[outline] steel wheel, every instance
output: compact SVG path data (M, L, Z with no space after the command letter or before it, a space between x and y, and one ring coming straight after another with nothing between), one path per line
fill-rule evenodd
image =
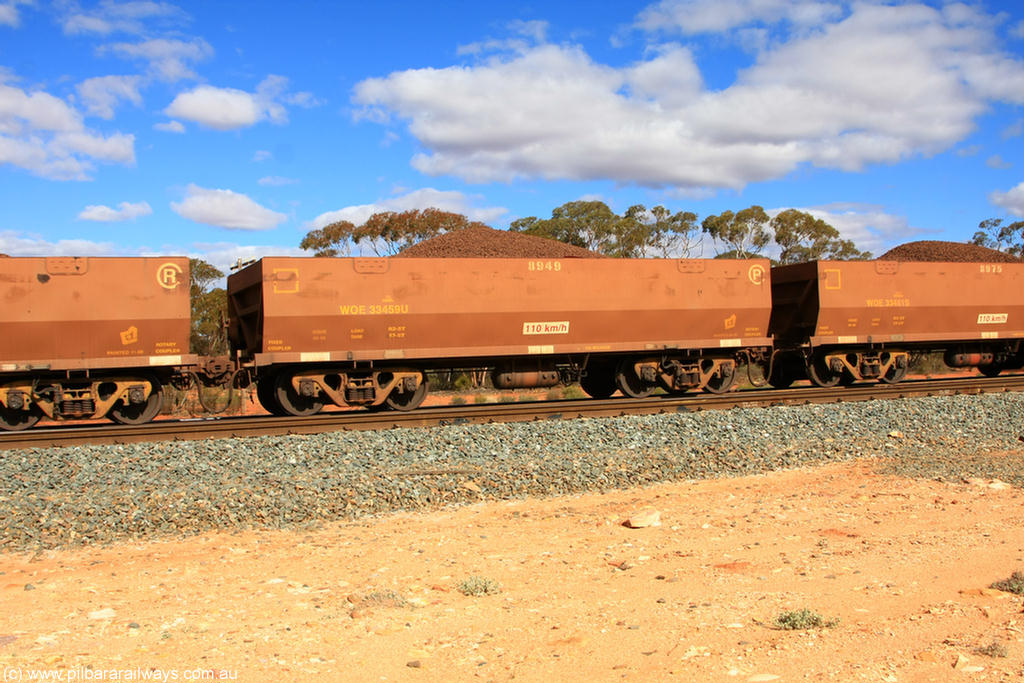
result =
M808 362L808 375L813 384L822 387L832 387L838 384L842 378L842 373L833 373L826 363L823 356L816 356Z
M656 384L647 384L636 374L633 362L627 360L620 363L615 377L616 384L625 396L633 398L644 398L650 396L656 389Z
M148 423L159 414L163 401L163 389L159 381L154 377L143 378L152 386L150 394L146 401L139 403L131 403L125 404L123 400L114 404L106 416L116 423L128 425L136 425Z
M587 368L586 373L580 377L580 387L587 394L593 398L600 399L605 399L611 396L616 390L616 379L615 374L611 366L607 365L596 364Z
M292 376L285 372L276 376L273 382L273 397L282 412L274 413L280 415L288 415L302 417L317 414L323 407L323 401L316 397L300 396L292 386Z
M908 371L907 367L899 368L892 366L886 373L879 378L880 383L894 384L900 381L906 377Z
M284 410L276 398L275 385L276 376L272 375L268 375L261 378L256 385L256 389L257 399L262 407L271 415L284 416L288 414Z
M994 377L998 376L1003 368L998 364L990 364L986 365L978 366L978 369L981 374L987 377Z
M429 390L429 383L422 377L415 391L409 392L400 392L393 390L385 400L385 404L391 409L404 412L413 410L420 406L425 398Z
M727 393L735 384L736 374L736 366L733 362L720 365L720 375L718 371L710 377L704 387L707 392L717 394Z
M14 410L10 409L5 406L0 406L0 430L9 431L19 431L27 429L35 425L40 419L43 413L34 405L27 410Z

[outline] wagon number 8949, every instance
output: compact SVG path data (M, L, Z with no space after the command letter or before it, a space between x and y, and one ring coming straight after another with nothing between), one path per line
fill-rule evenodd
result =
M536 260L528 262L528 271L552 271L557 272L562 269L562 265L560 261L555 261Z

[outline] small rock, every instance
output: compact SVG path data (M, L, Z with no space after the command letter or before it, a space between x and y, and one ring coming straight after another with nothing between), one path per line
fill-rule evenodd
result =
M94 611L88 613L88 618L94 620L111 619L116 616L115 610L111 608L106 608Z
M630 516L624 523L624 526L635 529L660 526L661 524L659 511L653 508L645 508Z
M954 663L953 668L957 670L962 670L969 665L970 659L961 653L958 653L956 662Z
M419 660L411 660L406 663L407 668L421 668L423 663Z
M888 433L889 437L897 439L903 439L904 435L901 431L897 430L893 430Z
M23 590L28 591L35 590L35 586L30 583L26 583Z

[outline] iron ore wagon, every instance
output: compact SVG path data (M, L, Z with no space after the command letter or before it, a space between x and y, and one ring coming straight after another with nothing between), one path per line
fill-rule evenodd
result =
M770 272L768 261L618 259L434 258L391 259L266 257L231 275L228 280L229 338L240 361L254 365L259 399L271 413L299 415L313 414L329 403L410 410L421 403L427 391L426 370L489 367L496 388L543 387L578 380L589 395L605 398L618 389L630 397L647 396L660 386L673 393L695 388L726 392L732 385L739 361L769 354Z

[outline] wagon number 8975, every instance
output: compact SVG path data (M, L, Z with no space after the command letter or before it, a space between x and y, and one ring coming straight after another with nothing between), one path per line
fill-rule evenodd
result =
M560 261L555 261L536 260L528 262L528 271L552 271L557 272L562 269L562 265Z

